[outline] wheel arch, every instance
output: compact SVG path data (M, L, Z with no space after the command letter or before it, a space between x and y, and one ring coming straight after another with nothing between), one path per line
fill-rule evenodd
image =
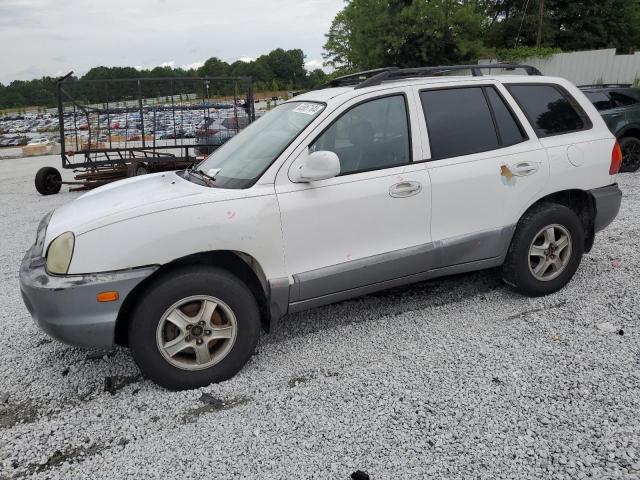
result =
M618 140L627 137L633 137L640 140L640 124L629 124L624 127L615 134L615 135Z
M227 250L219 250L192 254L176 259L162 266L139 284L127 295L119 311L114 332L114 342L119 345L128 346L128 324L132 312L135 306L144 293L156 282L163 277L178 269L194 265L207 265L212 267L221 268L235 275L248 286L256 298L259 307L262 325L266 331L270 331L273 314L270 304L270 284L262 268L257 260L250 255L243 252Z
M585 233L585 240L584 251L589 252L593 245L595 234L594 222L596 213L594 200L592 196L589 192L578 189L570 189L552 193L540 198L526 209L519 218L518 222L532 209L544 203L553 203L563 205L573 210L581 221L583 225Z

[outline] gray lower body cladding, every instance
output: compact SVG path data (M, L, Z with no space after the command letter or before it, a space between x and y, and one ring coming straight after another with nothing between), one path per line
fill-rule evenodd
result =
M502 228L454 238L361 259L294 275L294 282L289 291L289 313L354 297L383 289L424 280L441 276L494 267L502 264L515 230L515 225Z
M115 272L83 275L57 276L50 275L46 272L44 258L34 252L35 247L28 251L22 262L20 272L20 287L24 303L38 326L50 336L67 344L85 347L108 347L114 343L114 334L117 316L122 304L129 293L143 280L153 273L158 267L148 267ZM116 301L100 303L96 299L97 294L106 291L117 291L120 298Z
M614 220L618 213L621 205L622 193L617 184L613 184L608 186L591 190L589 191L594 201L595 212L594 227L595 232L601 231L605 228Z

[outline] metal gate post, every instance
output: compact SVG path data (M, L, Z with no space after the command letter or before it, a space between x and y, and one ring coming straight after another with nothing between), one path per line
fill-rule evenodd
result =
M255 121L255 107L253 91L253 82L251 77L249 77L248 82L248 93L249 113L248 111L250 123L251 122Z
M145 140L144 119L143 107L142 96L142 92L141 83L139 79L138 79L137 83L138 87L138 99L140 114L141 124L142 146L144 148L146 148Z
M67 166L68 161L66 157L65 145L64 130L64 110L63 106L62 97L61 85L62 79L57 82L58 109L59 125L61 156L63 167Z

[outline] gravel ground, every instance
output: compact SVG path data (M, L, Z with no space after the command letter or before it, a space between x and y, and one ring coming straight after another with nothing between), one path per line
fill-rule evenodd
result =
M291 478L347 479L358 468L375 479L436 478L640 478L640 334L638 281L640 266L640 174L620 176L624 204L619 218L596 239L596 244L567 288L547 298L529 299L514 293L502 284L496 270L430 281L286 317L274 334L264 335L251 362L232 380L195 391L172 393L142 379L127 349L100 352L77 349L53 342L35 327L21 301L17 273L23 253L33 241L38 221L46 212L78 195L66 192L50 197L38 196L33 187L34 172L44 164L59 165L57 157L0 161L0 267L3 295L1 315L3 334L0 338L0 478Z

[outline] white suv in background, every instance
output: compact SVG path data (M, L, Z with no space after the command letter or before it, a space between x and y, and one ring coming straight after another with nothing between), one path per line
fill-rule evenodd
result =
M526 66L527 75L481 76L481 71L505 66L471 66L473 76L441 76L467 67L434 67L404 70L389 68L336 79L329 87L297 96L256 121L193 169L135 177L97 188L43 218L34 244L23 260L19 279L25 303L38 325L53 337L78 346L128 345L145 377L171 389L192 388L227 379L240 370L253 353L261 327L271 329L282 315L391 287L441 276L502 265L504 281L526 295L545 295L561 289L576 272L583 254L591 249L596 232L607 226L618 213L622 194L614 181L621 161L619 146L597 111L577 88L564 79L545 77Z

